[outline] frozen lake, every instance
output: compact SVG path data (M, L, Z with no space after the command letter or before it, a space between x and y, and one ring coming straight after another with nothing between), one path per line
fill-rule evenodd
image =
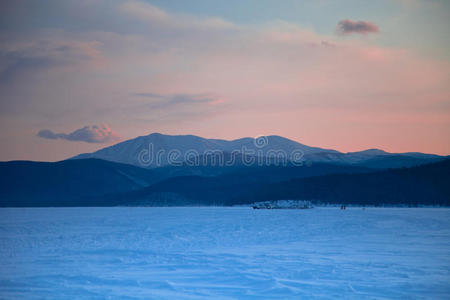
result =
M342 211L337 208L316 208L309 210L254 210L247 208L1 208L0 212L0 299L212 299L298 299L309 298L332 299L450 299L450 209L426 208L352 208Z

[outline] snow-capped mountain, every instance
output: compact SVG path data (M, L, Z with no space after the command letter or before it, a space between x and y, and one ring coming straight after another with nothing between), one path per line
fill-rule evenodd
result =
M262 136L255 138L248 137L234 140L208 139L192 135L166 135L157 133L135 138L104 148L92 153L86 153L73 157L73 159L96 158L143 167L157 167L169 165L177 165L188 162L194 162L200 158L208 156L214 156L224 152L229 158L234 155L242 160L246 159L254 164L259 161L254 158L262 157L295 162L316 162L365 165L367 163L374 167L378 164L382 167L388 167L392 164L396 166L408 166L441 159L442 157L437 155L418 153L393 154L377 149L369 149L364 151L344 153L334 150L308 146L280 136Z
M278 155L297 153L299 157L316 153L339 153L338 151L306 146L297 142L278 136L264 136L256 138L243 138L229 141L218 139L208 139L191 135L179 135L175 136L156 133L125 141L117 144L97 151L93 153L89 153L78 155L73 159L88 158L97 158L117 162L130 164L143 167L150 167L163 166L169 163L179 163L188 159L192 159L206 155L213 155L218 151L226 153L231 153L235 150L236 155L255 156L263 156L280 154Z

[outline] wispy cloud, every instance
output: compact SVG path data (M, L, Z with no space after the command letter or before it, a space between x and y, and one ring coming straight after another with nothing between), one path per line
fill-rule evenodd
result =
M142 97L153 99L153 101L148 103L147 105L152 108L166 108L179 105L186 105L209 104L215 104L220 103L223 101L216 96L209 94L181 94L167 95L152 93L134 93L133 95L137 96Z
M7 82L19 78L27 72L38 72L44 69L60 66L61 67L79 65L83 63L93 64L93 61L101 57L99 49L100 43L95 41L87 41L65 40L59 35L56 39L54 34L49 34L48 36L26 41L17 40L8 44L4 44L0 45L0 82Z
M107 125L103 124L104 125L98 125L86 126L82 128L76 130L69 134L63 133L56 133L51 130L46 129L44 130L40 130L36 136L47 139L61 139L71 141L80 141L90 143L108 143L116 141L120 139L120 136L115 132Z
M347 19L346 19L339 22L336 29L338 33L345 34L352 34L354 33L361 34L365 35L371 33L378 33L379 29L377 25L373 23L365 21L354 21Z
M151 4L145 2L133 0L128 0L121 4L119 8L122 12L139 19L142 21L162 25L167 28L189 30L211 30L236 29L239 27L234 24L226 21L220 18L204 18L194 17L184 14L170 14L159 8Z

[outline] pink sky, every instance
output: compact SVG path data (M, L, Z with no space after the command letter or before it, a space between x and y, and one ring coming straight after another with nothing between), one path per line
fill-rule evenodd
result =
M36 136L40 130L47 129L63 137L78 129L89 136L92 125L108 124L109 134L126 139L157 132L172 134L195 134L203 137L233 139L241 137L274 134L284 136L308 145L335 149L343 152L379 148L392 152L424 152L450 155L450 63L447 58L424 54L413 47L391 46L376 41L390 30L388 25L367 22L351 24L358 30L341 34L335 28L326 34L279 19L261 24L241 24L216 17L202 17L185 13L174 13L144 2L134 1L120 1L107 6L114 17L104 23L107 28L77 31L45 27L21 34L4 35L0 49L7 59L1 62L0 88L3 96L1 114L0 159L60 160L84 152L90 152L114 143L116 139L90 137L87 143L82 137L44 139Z

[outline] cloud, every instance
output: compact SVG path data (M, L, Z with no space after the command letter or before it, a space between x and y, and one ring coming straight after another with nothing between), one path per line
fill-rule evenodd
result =
M377 25L369 22L363 21L352 21L348 19L346 19L339 22L336 29L338 33L345 34L350 34L354 33L361 34L365 35L371 33L378 33L379 29Z
M135 93L134 95L136 96L154 99L157 100L148 104L152 108L167 108L172 106L181 105L211 104L217 104L223 101L217 97L213 95L207 94L183 94L165 95L153 93Z
M133 0L127 0L118 7L122 12L140 20L155 25L161 25L167 28L188 30L222 30L237 29L237 26L220 18L201 18L183 14L170 14L155 6L145 2Z
M83 64L96 65L94 64L102 58L99 51L100 43L93 41L82 41L72 40L62 37L62 33L47 32L45 37L39 37L34 40L29 40L16 38L14 41L0 45L0 83L7 82L20 78L28 72L34 72L38 73L43 70L57 67L72 66L79 66Z
M86 126L73 132L68 134L64 133L56 133L48 129L39 131L37 135L39 137L47 139L61 139L71 141L80 141L90 143L108 143L116 141L120 139L119 135L113 131L111 129L108 125L105 124L101 125Z

